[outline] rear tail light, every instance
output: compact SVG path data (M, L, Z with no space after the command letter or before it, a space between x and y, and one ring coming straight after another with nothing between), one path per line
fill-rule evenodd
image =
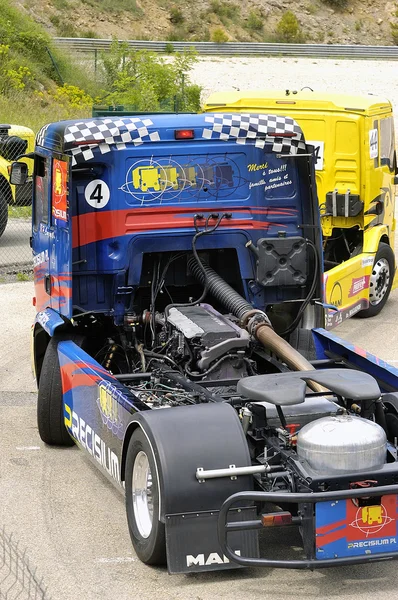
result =
M184 129L182 130L175 130L175 139L178 140L194 139L194 130L190 129Z
M293 521L292 514L286 511L286 512L269 513L261 515L261 522L264 527L278 526L291 525Z

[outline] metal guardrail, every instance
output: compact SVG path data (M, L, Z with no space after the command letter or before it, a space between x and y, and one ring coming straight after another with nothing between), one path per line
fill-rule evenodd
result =
M182 51L193 47L201 55L254 55L277 56L314 57L358 59L378 59L398 60L398 46L370 46L348 45L310 44L247 43L237 42L216 43L210 42L183 42L175 41L171 42L161 41L124 40L130 49L141 50L145 49L155 52L167 52L171 47L176 51ZM107 39L75 38L54 38L54 43L58 47L81 52L91 52L109 49L113 40Z

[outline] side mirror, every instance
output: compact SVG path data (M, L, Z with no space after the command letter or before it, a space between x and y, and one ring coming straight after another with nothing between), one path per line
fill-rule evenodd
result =
M393 182L394 185L398 185L398 174L396 175L395 176Z
M9 169L9 173L10 183L14 185L22 185L26 183L28 176L28 168L26 164L21 162L13 162Z

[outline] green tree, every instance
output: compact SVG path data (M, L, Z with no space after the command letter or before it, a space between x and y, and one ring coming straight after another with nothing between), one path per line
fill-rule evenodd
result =
M174 110L175 106L181 111L190 111L197 112L200 107L200 87L192 84L189 78L189 73L197 59L195 52L174 53L172 61L167 61L155 54L145 51L129 51L125 44L114 42L111 47L111 51L102 57L106 87L102 100L113 105L123 105L133 110L148 112L155 112L165 110Z

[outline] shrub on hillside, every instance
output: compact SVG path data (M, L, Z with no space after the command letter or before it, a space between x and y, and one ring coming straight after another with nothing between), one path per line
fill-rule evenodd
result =
M213 13L217 15L224 24L229 20L234 21L239 17L240 13L240 9L239 5L232 3L228 3L221 0L211 0L210 4L210 8Z
M251 10L248 17L247 21L246 26L249 30L257 32L262 30L263 28L263 21L261 17L256 10Z
M291 11L286 11L282 16L280 20L277 25L276 30L277 41L281 42L296 43L300 43L304 41L304 37L301 30L298 20L294 13Z
M176 7L172 7L170 10L170 15L169 20L174 24L180 24L184 22L184 18L183 14L180 9Z
M9 46L4 44L0 46L0 94L8 96L15 91L22 91L26 89L32 88L33 80L32 73L28 67L19 65L17 63L11 56Z
M229 38L225 31L221 28L215 28L211 34L211 41L217 43L225 43L227 42Z

